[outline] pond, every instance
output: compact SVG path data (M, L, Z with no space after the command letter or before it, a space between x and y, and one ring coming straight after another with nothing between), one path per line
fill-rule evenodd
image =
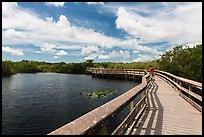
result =
M29 135L27 134L36 135L40 135L47 134L56 129L66 124L90 111L99 106L111 100L127 91L132 88L139 84L130 81L120 80L114 80L98 78L91 77L90 75L62 74L56 73L37 73L35 74L18 74L10 76L11 77L2 78L2 134L12 134ZM108 95L102 98L89 98L80 94L80 92L100 91L101 90L117 90L117 93Z

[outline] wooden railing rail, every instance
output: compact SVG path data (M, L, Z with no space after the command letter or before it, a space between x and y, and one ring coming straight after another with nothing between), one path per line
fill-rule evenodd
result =
M86 71L91 72L93 74L122 74L137 75L141 75L139 74L143 75L142 74L144 75L144 70L142 69L117 69L103 68L87 68Z
M196 108L200 111L202 112L202 83L197 82L192 80L190 80L180 77L174 75L167 72L156 70L156 75L163 77L165 79L171 83L176 88L179 93L179 95L185 99L190 103Z

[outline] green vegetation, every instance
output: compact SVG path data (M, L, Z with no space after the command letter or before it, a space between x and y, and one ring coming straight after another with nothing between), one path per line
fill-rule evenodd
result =
M105 97L110 94L112 94L116 95L117 90L109 90L105 91L107 90L103 90L101 91L96 91L92 92L94 91L88 92L80 92L80 94L83 94L88 96L89 98L94 97L99 97L97 98Z
M186 47L188 48L183 48L182 46L178 46L173 49L173 51L169 51L162 55L160 59L156 61L159 65L159 69L170 73L175 75L200 82L202 82L202 45L196 45L196 46L192 48Z
M15 73L13 69L10 68L13 66L13 62L9 61L2 61L2 76L7 76L11 75Z
M63 62L57 63L39 62L35 61L23 60L19 62L6 61L2 61L2 76L8 76L17 73L29 73L46 72L64 73L73 74L85 74L86 72L86 67L90 67L92 62L89 61L81 63L67 63Z
M61 73L74 74L86 74L86 69L87 67L98 68L102 67L105 68L128 69L145 69L147 70L150 66L151 65L155 67L155 69L162 70L173 74L179 76L200 82L202 82L202 45L198 45L192 48L182 48L182 46L178 46L173 49L173 51L169 51L162 55L161 54L161 59L156 60L149 62L140 62L124 63L104 62L98 63L100 62L94 62L94 60L88 60L84 62L78 63L69 63L61 62L57 63L39 62L35 61L23 60L19 62L6 61L2 61L2 76L6 76L11 75L17 73L26 73L49 72Z
M145 70L149 69L150 65L154 66L157 70L159 66L159 64L157 62L154 61L150 62L140 62L124 63L105 62L99 63L94 63L94 68L100 68L98 67L108 68L123 69L147 69Z

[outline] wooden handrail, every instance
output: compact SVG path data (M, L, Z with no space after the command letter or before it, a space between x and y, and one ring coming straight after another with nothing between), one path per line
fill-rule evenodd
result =
M197 94L193 92L191 87L194 87L202 91L202 84L198 82L190 80L180 77L174 75L167 72L161 71L157 71L159 70L155 71L157 75L162 77L168 81L172 84L173 84L173 86L177 88L180 96L182 97L191 104L197 109L201 112L202 112L202 106L198 104L199 101L201 105L202 103L202 96ZM187 89L184 87L182 85L180 81L185 82L183 83L188 83L189 85L188 89ZM186 92L185 93L189 95L187 96L182 93L182 92ZM194 99L191 98L194 97ZM181 92L179 91L183 91ZM195 101L196 100L198 101Z
M135 99L140 92L141 91L145 89L149 80L150 75L145 71L144 70L142 71L146 74L142 77L142 83L126 92L114 99L110 101L99 107L98 107L82 116L71 122L55 130L48 134L49 135L79 135L88 134L93 131L96 127L103 128L109 120L117 114L124 108L129 104L130 104L133 99ZM91 68L92 72L94 72L94 70L96 70L95 72L100 69L95 69Z
M155 70L155 72L157 72L171 77L181 81L189 84L192 85L192 86L202 90L202 83L191 80L177 76L174 75L170 73L163 71L159 70Z
M87 68L87 71L92 73L93 74L105 74L138 75L142 75L142 80L141 84L140 84L112 100L99 107L98 107L82 116L78 118L48 134L49 135L81 135L94 133L95 129L100 129L102 135L103 134L107 134L107 130L106 126L108 121L114 117L128 105L133 103L133 107L130 111L130 112L120 125L111 133L114 134L119 134L123 132L127 129L127 126L133 117L137 117L138 120L140 116L144 111L146 106L146 102L144 101L147 95L146 94L140 99L138 104L134 105L134 100L139 94L140 93L145 90L149 81L150 77L149 73L145 70L139 69L119 69L97 68ZM164 78L180 89L185 91L192 96L193 96L202 102L202 98L199 96L192 93L188 90L187 92L178 82L179 81L185 82L192 86L202 90L202 85L201 83L190 80L176 76L172 74L163 71L155 70L156 74L163 77ZM143 101L143 105L139 112L135 115L135 111L138 106ZM201 108L202 110L202 106L197 108ZM135 72L139 72L139 73L135 73Z

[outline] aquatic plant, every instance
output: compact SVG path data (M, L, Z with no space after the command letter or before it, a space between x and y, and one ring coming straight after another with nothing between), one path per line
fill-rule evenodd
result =
M99 97L97 98L105 97L110 94L112 94L116 95L117 91L118 90L101 90L103 91L98 91L84 92L80 92L80 94L83 94L89 97L89 98L92 97Z

